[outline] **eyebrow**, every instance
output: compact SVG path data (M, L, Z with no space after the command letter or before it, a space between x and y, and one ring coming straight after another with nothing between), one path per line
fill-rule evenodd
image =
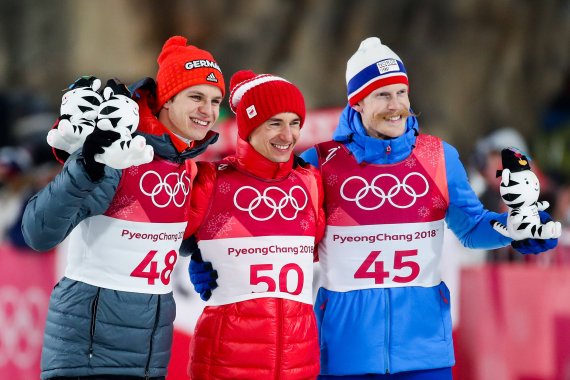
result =
M198 90L191 90L187 92L187 95L199 95L205 97L207 97L208 96L204 93ZM212 99L219 100L223 99L223 96L214 96L216 97L212 97Z
M268 121L273 122L285 122L285 120L281 118L272 118L274 117L270 118L269 117ZM292 120L290 121L292 122L300 122L301 119L298 117Z

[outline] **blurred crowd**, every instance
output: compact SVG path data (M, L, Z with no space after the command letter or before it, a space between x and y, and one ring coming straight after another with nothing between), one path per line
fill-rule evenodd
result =
M468 163L470 180L484 206L488 209L499 212L506 212L507 209L500 196L499 189L501 178L497 176L497 170L501 170L501 149L511 146L519 148L532 158L531 168L538 176L541 186L541 200L549 202L550 206L547 211L566 228L570 228L570 75L568 75L560 92L553 97L543 112L537 133L527 140L513 126L505 126L493 130L475 143ZM556 255L542 255L534 257L530 255L522 255L509 246L487 253L487 262L538 262L542 264L562 263L570 264L570 255L567 247L570 243L563 234Z
M35 94L24 91L1 91L0 96L0 155L0 222L0 239L18 248L27 249L20 228L23 210L28 199L41 188L47 184L58 172L61 165L54 160L51 153L51 148L46 142L46 136L47 132L56 119L57 115L56 111L50 109L49 102Z

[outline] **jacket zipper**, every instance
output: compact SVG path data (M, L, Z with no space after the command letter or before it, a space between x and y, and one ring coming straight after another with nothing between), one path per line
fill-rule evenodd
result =
M278 298L278 320L276 340L276 351L277 357L276 355L275 370L275 380L279 380L281 371L282 351L282 346L283 324L283 299Z
M95 296L92 303L91 310L90 334L89 353L89 361L93 356L93 345L95 330L97 316L97 312L100 293L101 288L98 288Z
M148 380L150 377L149 371L150 361L152 355L153 343L153 338L156 331L159 319L160 311L160 307L161 295L157 295L157 304L154 325L151 334L149 344L149 350L145 367L145 380Z
M390 314L390 290L388 287L385 292L385 318L386 322L385 327L385 346L384 350L385 362L385 373L388 374L390 373L390 358L389 354L390 338L390 327L391 323Z

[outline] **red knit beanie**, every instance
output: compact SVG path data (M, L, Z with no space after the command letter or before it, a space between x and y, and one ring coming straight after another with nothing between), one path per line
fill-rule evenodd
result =
M291 112L300 116L302 128L305 117L305 104L303 95L296 86L284 79L270 74L262 74L258 75L249 70L242 70L235 73L230 80L230 108L236 115L239 137L247 141L251 132L274 115L285 112Z
M161 109L164 103L183 90L191 86L205 84L212 85L220 88L223 97L225 93L225 85L222 73L220 68L210 53L191 45L187 45L187 39L181 36L173 36L166 41L157 60L159 67L156 78L157 84L157 110Z

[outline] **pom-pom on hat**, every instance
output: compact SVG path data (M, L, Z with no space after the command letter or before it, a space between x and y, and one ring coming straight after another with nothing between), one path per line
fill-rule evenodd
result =
M173 36L166 41L157 60L159 67L156 78L157 84L157 110L161 109L164 103L183 90L191 86L205 84L212 85L220 88L223 97L225 93L225 85L222 73L220 68L210 53L195 46L191 45L187 45L187 39L181 36Z
M269 74L257 74L249 70L242 70L235 73L230 80L230 97L229 101L231 110L236 114L238 129L238 134L241 139L247 140L251 132L274 115L285 112L291 112L296 114L301 118L301 128L305 118L305 104L303 95L297 87L288 81L280 77Z
M502 163L503 169L508 169L512 172L518 172L527 170L531 170L530 163L530 159L523 153L519 149L512 147L502 149L501 153ZM502 172L498 170L497 173L497 177L500 177Z
M351 58L347 62L346 76L348 100L351 106L356 104L376 89L381 87L398 83L409 85L406 71L402 61L390 48L382 44L379 38L375 37L370 37L362 41L358 49Z

